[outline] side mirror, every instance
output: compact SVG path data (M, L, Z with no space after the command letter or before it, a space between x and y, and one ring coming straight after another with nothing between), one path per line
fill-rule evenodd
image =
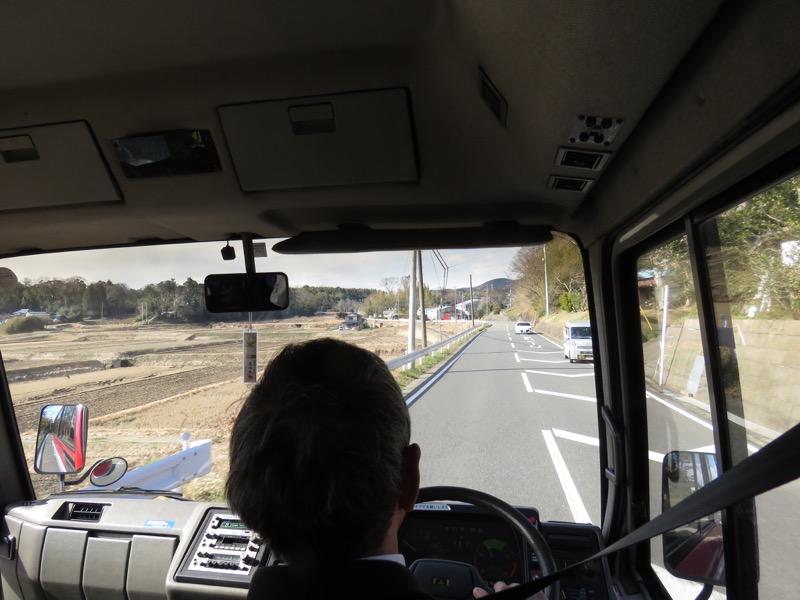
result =
M87 443L88 417L88 408L82 405L49 405L42 408L40 415L34 463L34 470L41 474L57 474L61 475L78 473L84 468Z
M713 585L725 585L725 569L721 513L718 512L664 533L663 538L663 557L665 567L669 573L680 578ZM666 454L663 460L662 477L662 512L667 510L719 476L716 455L710 453L674 451Z
M216 274L208 275L204 281L204 290L206 307L209 312L216 313L273 311L285 310L289 305L289 288L287 276L283 273L236 273L234 274Z

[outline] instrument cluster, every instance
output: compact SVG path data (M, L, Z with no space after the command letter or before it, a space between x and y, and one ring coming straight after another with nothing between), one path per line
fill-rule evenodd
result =
M416 509L407 515L399 533L400 550L409 566L417 559L430 558L450 560L473 564L484 579L489 582L502 581L510 583L523 581L523 542L513 528L499 517L477 511L475 507L433 503ZM534 509L527 509L526 514L534 523L538 523L538 515Z

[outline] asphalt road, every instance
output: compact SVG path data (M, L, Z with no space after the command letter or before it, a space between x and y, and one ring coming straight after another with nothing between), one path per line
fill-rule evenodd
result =
M422 447L422 486L443 485L465 486L491 493L511 504L537 507L543 520L554 521L589 522L600 526L600 474L594 363L571 363L563 357L562 345L540 334L515 335L513 323L497 323L472 341L468 348L453 362L407 396L412 419L412 440ZM800 525L794 516L800 497L800 482L794 482L757 499L761 580L761 589L774 598L795 598L798 584L790 559L800 553ZM713 436L709 412L670 396L649 389L644 400L648 407L650 450L651 516L661 512L661 462L665 453L671 450L713 451ZM660 573L679 598L685 593L696 595L698 584L688 584L692 590L681 591L682 582ZM653 541L653 561L660 562L660 541ZM750 437L749 452L757 451L762 440Z
M543 519L600 523L600 475L597 436L597 411L592 363L571 363L563 358L561 346L539 334L514 334L512 322L494 325L473 341L463 354L420 395L411 395L412 439L422 447L422 485L452 485L470 487L491 493L512 504L537 507Z

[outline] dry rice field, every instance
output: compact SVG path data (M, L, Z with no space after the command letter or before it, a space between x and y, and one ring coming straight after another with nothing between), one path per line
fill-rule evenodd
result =
M89 434L87 464L111 456L125 456L131 469L151 463L182 449L181 435L188 432L191 440L212 439L212 472L183 486L184 495L193 499L221 500L227 465L227 442L231 424L250 386L242 381L242 333L245 323L204 326L110 323L80 323L32 334L0 337L0 343L22 439L38 497L56 491L57 477L35 474L31 468L39 411L47 404L81 403L89 408ZM261 322L252 327L258 331L258 362L260 371L272 355L287 343L326 336L344 339L371 350L386 359L407 353L407 323L390 322L358 331L339 331L339 319L310 318L283 322ZM428 324L428 343L433 343L460 330L460 324Z

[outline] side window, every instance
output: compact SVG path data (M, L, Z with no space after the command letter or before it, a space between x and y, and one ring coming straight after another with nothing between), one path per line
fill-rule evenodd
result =
M638 265L641 331L644 350L649 441L651 517L661 513L662 461L665 454L675 451L708 452L722 456L716 445L711 401L723 409L721 427L730 446L724 450L734 465L800 421L800 277L800 175L753 196L701 224L698 237L702 250L698 275L692 272L687 236L680 237L639 256ZM794 599L797 592L793 566L800 530L794 507L800 497L800 485L795 482L758 497L751 516L756 523L757 539L748 567L758 580L759 597ZM664 540L660 537L651 541L652 566L673 598L696 597L703 585L672 576L674 565L664 563ZM694 281L709 291L709 319L714 321L714 330L708 333L708 357L703 348L698 294ZM718 365L721 390L709 390L709 366ZM725 597L725 587L716 586L711 597Z
M719 356L728 429L731 442L730 452L734 464L800 422L800 343L800 176L796 176L755 196L708 221L701 227L701 238L705 249L717 336L717 349ZM756 498L754 512L757 522L757 553L750 568L759 575L759 598L797 598L797 580L794 568L800 530L795 508L800 497L800 484L796 481Z
M646 397L648 421L648 449L650 469L650 518L662 513L662 466L665 456L672 451L683 450L715 452L715 446L708 386L705 374L705 358L700 331L697 296L694 287L686 235L658 247L640 257L637 264L640 312L645 374L647 385ZM702 588L701 584L673 577L666 568L663 557L663 541L660 535L651 541L651 557L654 569L673 598L694 598Z

